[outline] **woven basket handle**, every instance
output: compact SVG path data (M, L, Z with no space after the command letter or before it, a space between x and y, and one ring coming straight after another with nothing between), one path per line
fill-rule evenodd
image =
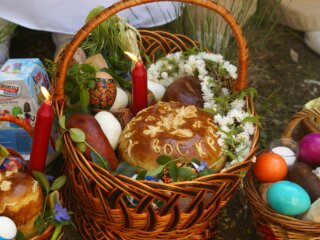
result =
M71 42L67 46L64 52L64 55L59 65L56 73L54 99L57 102L64 99L64 85L68 67L77 49L85 38L86 38L93 29L113 15L125 9L148 3L157 2L163 2L167 0L125 0L116 3L113 5L105 9L85 24L76 34ZM173 2L180 2L189 3L207 8L221 15L232 30L237 43L238 53L238 78L233 87L237 91L246 88L248 64L248 51L245 38L244 39L243 33L240 27L237 23L235 19L223 6L219 5L211 0L173 0Z
M308 109L306 110L305 110L298 112L292 116L287 126L287 127L282 135L285 138L291 138L293 131L295 128L302 120L314 117L315 118L320 118L320 110L314 109Z
M10 122L14 123L18 125L22 128L32 137L33 135L33 129L29 124L24 121L24 119L11 115L7 114L3 115L0 115L0 122L3 121Z

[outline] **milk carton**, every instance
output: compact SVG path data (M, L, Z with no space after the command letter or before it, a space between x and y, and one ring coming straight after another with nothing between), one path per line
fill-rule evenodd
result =
M4 64L0 70L0 114L10 114L24 119L30 126L34 127L37 110L42 103L44 99L40 91L40 87L43 86L47 88L50 93L51 89L51 85L47 74L41 61L36 58L31 58L27 59L10 59ZM6 147L14 148L14 149L23 154L29 154L31 149L31 139L25 131L18 126L14 124L6 122L0 122L0 143Z

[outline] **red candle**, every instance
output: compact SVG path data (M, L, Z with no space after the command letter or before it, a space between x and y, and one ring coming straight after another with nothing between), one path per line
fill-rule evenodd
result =
M142 61L140 60L136 62L134 67L132 71L132 103L131 110L135 116L140 110L141 110L147 107L148 99L147 78L147 72L145 67Z
M141 110L147 107L148 103L148 98L147 77L147 71L142 61L143 60L138 60L136 56L129 52L125 52L125 54L129 56L135 63L135 65L131 73L132 79L132 102L130 108L133 114L135 115Z
M48 92L45 88L41 88L41 90L47 99L44 102L40 107L37 112L36 120L32 144L32 148L30 158L29 166L31 171L39 171L43 172L45 168L46 160L51 133L51 129L54 116L54 114L51 101L49 100L50 96Z

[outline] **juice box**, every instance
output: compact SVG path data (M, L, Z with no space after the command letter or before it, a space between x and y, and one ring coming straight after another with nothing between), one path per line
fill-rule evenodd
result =
M24 59L10 59L0 68L0 114L10 114L24 119L27 123L33 127L35 123L37 110L42 103L44 99L40 91L40 87L42 86L46 87L49 92L51 92L51 84L47 73L41 61L36 58L28 58ZM31 139L23 129L14 124L6 122L0 122L0 144L14 149L23 154L29 154L31 149Z

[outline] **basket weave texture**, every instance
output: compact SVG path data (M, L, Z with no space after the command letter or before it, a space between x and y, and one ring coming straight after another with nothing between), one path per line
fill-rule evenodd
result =
M320 118L308 118L303 120L302 119L302 123L307 132L313 133L320 132Z
M4 121L5 122L9 122L17 124L18 126L22 128L32 137L33 135L33 128L27 123L22 119L11 115L7 114L5 115L0 115L0 122ZM31 240L45 240L50 239L53 233L54 229L54 225L49 225L45 231L40 235L32 238ZM28 164L28 162L24 160L24 159L20 153L13 149L10 149L8 148L9 153L13 156L15 156L25 161L26 164ZM61 233L58 239L61 239L62 235L62 233Z
M257 190L256 182L254 176L253 171L250 170L244 180L244 189L246 193L251 210L253 219L257 227L257 232L261 239L294 240L320 240L320 223L308 221L304 221L278 213L271 209L267 203L262 198ZM292 138L292 135L297 125L302 121L311 117L320 117L320 110L303 110L303 111L296 113L290 120L283 134L283 138Z
M122 175L113 175L92 162L87 160L80 151L76 148L68 134L63 134L63 153L65 158L68 189L66 199L75 214L75 220L82 235L86 239L194 239L213 238L214 232L209 229L214 223L220 209L226 204L233 194L240 181L250 167L251 159L255 149L258 136L258 128L252 140L253 144L250 153L244 161L222 173L208 175L191 181L179 182L166 184L157 182L135 180ZM103 11L81 28L59 57L58 69L55 81L54 103L56 111L59 117L63 116L65 104L64 85L68 67L76 50L92 30L111 16L122 10L142 4L156 2L153 0L129 0L116 3ZM196 42L182 35L159 31L140 30L143 41L143 50L154 62L160 54L165 55L173 52L182 51L198 45ZM221 15L229 25L233 32L238 45L238 78L231 90L240 90L246 87L248 60L248 53L245 40L241 30L236 21L225 8L209 0L185 0L180 2L195 4L209 9ZM125 200L126 196L131 196L139 202L136 207L128 207ZM160 209L153 209L152 204L156 199L165 202ZM185 200L189 202L183 210L179 207L179 203ZM247 100L247 104L254 114L253 104Z

